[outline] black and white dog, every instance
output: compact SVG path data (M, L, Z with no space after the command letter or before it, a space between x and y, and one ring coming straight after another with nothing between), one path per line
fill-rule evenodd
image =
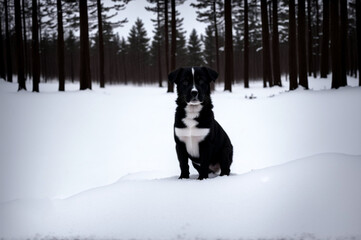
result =
M230 166L232 162L233 152L233 148L229 138L226 133L214 118L212 101L210 95L210 83L218 78L218 73L209 68L203 67L185 67L176 70L168 75L169 80L177 85L177 89L178 97L176 101L177 105L175 117L174 134L176 145L176 150L181 170L181 174L179 178L189 178L189 171L188 158L191 159L194 168L198 171L200 180L207 178L210 172L217 172L221 169L221 176L230 174Z

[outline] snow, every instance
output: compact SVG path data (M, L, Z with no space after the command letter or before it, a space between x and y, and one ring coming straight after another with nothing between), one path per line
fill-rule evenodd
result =
M222 92L222 86L218 85L213 97L215 117L230 137L234 148L234 162L231 168L233 174L228 177L219 177L212 175L210 179L198 182L196 172L191 166L191 180L178 180L179 169L174 146L173 133L173 124L176 94L165 94L165 89L152 86L141 87L129 86L108 86L103 90L94 85L94 90L79 92L77 84L66 83L67 92L59 93L55 82L40 85L41 93L17 92L17 85L0 81L0 178L0 239L48 239L52 238L83 239L247 239L273 238L296 239L361 239L361 88L357 87L357 79L348 78L350 87L330 91L330 80L309 78L310 91L300 89L288 93L288 83L283 79L284 87L262 88L262 83L252 81L248 90L239 85L234 86L233 93Z

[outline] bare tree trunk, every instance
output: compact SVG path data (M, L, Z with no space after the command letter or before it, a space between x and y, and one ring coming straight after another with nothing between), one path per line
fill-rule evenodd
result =
M32 65L33 71L32 69L33 75L33 92L39 92L40 72L40 60L39 49L38 28L38 15L37 11L38 9L37 4L37 0L32 0Z
M88 13L87 0L81 0L83 1L79 1L80 15L80 90L91 89L90 63L89 46L88 20Z
M299 85L303 86L306 89L308 89L307 68L306 53L306 41L305 36L306 38L305 23L305 1L303 0L299 0L298 3L298 55L299 63L298 61L299 71Z
M358 71L358 84L361 88L361 2L360 0L356 0L356 17L357 35L357 47Z
M24 76L26 80L27 76L27 75L29 71L28 67L28 60L27 43L26 25L25 12L25 0L22 0L22 10L23 18L22 16L23 24L23 30L24 54Z
M16 0L14 1L15 5L15 25L17 53L18 73L18 85L19 83L18 91L22 90L26 90L26 87L24 73L24 58L22 32L21 17L21 13L20 0Z
M103 28L102 13L102 9L101 0L97 0L97 6L98 22L98 26L99 44L99 67L100 73L99 71L100 81L100 87L103 88L105 87L104 64L104 52L103 33Z
M267 1L265 0L261 0L261 9L262 29L262 42L263 62L263 81L264 87L267 87L267 83L268 81L270 87L273 86L272 78L271 73L271 64L270 55L269 36L269 32L267 8Z
M225 79L224 77L225 85L224 90L227 91L232 91L232 83L234 80L234 73L233 52L233 47L232 26L232 10L231 1L229 0L225 0L224 3L224 8L225 14L224 12L225 22Z
M165 22L164 28L165 30L164 35L165 33L165 60L166 70L166 74L169 74L169 39L168 32L169 34L168 27L168 0L164 0L164 4L165 4L164 8L165 12L164 16ZM172 82L168 81L168 92L171 88Z
M61 0L57 0L57 13L58 29L57 50L58 56L57 54L58 60L58 65L59 83L59 91L65 91L65 81L64 62L64 37L62 9L62 5Z
M311 13L311 0L307 0L307 15L308 33L307 35L308 39L308 76L312 76L312 73L314 69L313 64L313 60L312 62L313 56L313 48L312 50L313 42L312 30Z
M244 86L245 88L249 88L249 34L248 15L248 0L245 0L244 3Z
M315 0L316 8L316 28L317 44L317 48L313 50L317 51L315 53L314 78L318 77L317 76L317 73L320 69L320 48L321 44L320 37L320 33L319 28L320 24L319 9L319 5L318 0Z
M2 16L0 16L0 78L6 79L5 73L5 69L4 52L3 40L2 29Z
M347 52L348 44L347 45L348 27L347 6L347 1L343 0L339 0L340 6L340 8L341 28L339 32L340 34L341 62L341 79L340 86L347 86L347 81L346 70L348 61L346 56Z
M290 90L294 90L298 88L297 73L297 64L296 43L296 30L295 9L295 0L289 0L289 70L290 86Z
M171 13L172 17L171 24L172 35L171 42L171 68L170 66L171 71L174 71L176 68L176 25L175 0L171 0L171 8L172 12ZM169 83L168 86L168 91L166 92L174 92L174 85L173 83Z
M340 51L339 30L339 13L338 0L330 0L331 25L331 47L332 69L332 83L331 87L336 89L340 87L341 83L341 66Z
M323 78L327 78L327 74L329 73L329 0L323 0L323 32L322 37L321 62L321 66L320 77Z
M213 25L215 32L215 39L216 57L216 63L217 71L219 74L220 69L219 64L219 42L217 21L216 10L217 12L216 5L216 1L213 1L212 5L213 9Z
M6 60L7 70L6 68L7 80L8 82L12 82L13 69L12 68L12 57L10 39L9 25L8 6L8 0L4 0L5 16L5 22L6 40Z
M280 72L280 65L279 46L279 41L278 22L278 6L277 1L279 0L272 0L273 2L273 37L272 41L273 51L273 74L274 80L273 78L274 85L282 86Z
M160 43L161 39L159 39L158 42L157 46L157 50L158 72L158 79L159 87L162 87L162 74L161 57L161 45ZM160 19L160 2L161 1L157 0L157 26L159 30L161 26Z

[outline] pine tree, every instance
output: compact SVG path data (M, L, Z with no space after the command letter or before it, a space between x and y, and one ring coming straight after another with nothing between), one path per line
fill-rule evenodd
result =
M124 10L125 8L125 4L126 4L131 0L113 0L113 5L110 7L104 7L102 2L100 1L102 0L92 0L97 2L96 3L97 22L98 30L98 45L99 65L100 87L103 88L105 87L105 81L104 58L104 38L103 25L106 24L113 25L110 27L121 26L128 21L127 20L126 18L117 22L112 23L108 22L109 20L110 19L117 15L120 10ZM117 10L118 11L114 14L109 16L105 15L113 8Z
M127 86L128 81L127 70L126 62L126 58L128 53L128 46L123 36L120 42L120 53L122 61L123 71L123 81Z
M205 32L205 36L203 39L203 43L204 47L203 56L205 63L205 65L211 68L214 68L215 66L216 57L215 56L215 48L213 31L212 26L209 25L206 29Z
M215 36L214 38L215 44L216 65L216 69L218 73L220 71L219 48L219 25L221 25L223 16L224 15L223 4L222 0L197 0L197 3L191 3L191 6L196 8L197 18L198 21L208 23L214 32Z
M67 51L70 55L70 62L69 60L70 68L70 77L73 84L74 82L74 73L75 53L79 51L79 48L78 43L72 30L70 30L68 34L66 41L65 39L65 44Z
M153 23L154 21L155 30L153 31L154 35L154 36L152 44L152 55L155 58L152 60L157 62L158 76L158 81L159 87L162 87L162 64L161 60L162 58L161 53L163 37L162 26L162 22L164 18L164 11L161 9L165 8L165 4L164 1L160 0L147 0L148 2L157 5L154 7L145 7L146 10L151 12L156 13L157 16L156 19L152 19Z
M137 18L136 22L131 29L128 38L129 46L128 51L128 55L133 64L132 73L133 71L134 80L140 82L144 82L146 79L145 70L148 63L149 54L148 47L149 38L147 38L147 33L144 27L144 24L140 18Z
M190 35L188 43L188 66L202 66L203 64L202 56L201 51L201 42L195 29L193 29Z

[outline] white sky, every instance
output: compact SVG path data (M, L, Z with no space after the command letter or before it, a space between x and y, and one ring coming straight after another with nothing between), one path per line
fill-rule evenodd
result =
M144 25L148 33L148 37L151 38L153 37L153 24L151 21L152 18L156 19L156 14L154 14L145 10L145 6L150 6L152 5L145 0L133 0L128 3L125 10L119 12L117 16L120 19L127 18L128 22L122 28L118 28L113 31L119 32L119 35L127 39L130 30L133 25L138 17L144 22ZM193 28L197 30L198 34L204 34L206 26L206 24L196 21L196 9L190 6L191 2L196 2L196 0L186 0L184 4L180 6L177 6L177 8L181 14L180 17L184 18L183 27L186 32L187 40ZM104 0L105 4L107 4L107 2L111 2L111 0Z

